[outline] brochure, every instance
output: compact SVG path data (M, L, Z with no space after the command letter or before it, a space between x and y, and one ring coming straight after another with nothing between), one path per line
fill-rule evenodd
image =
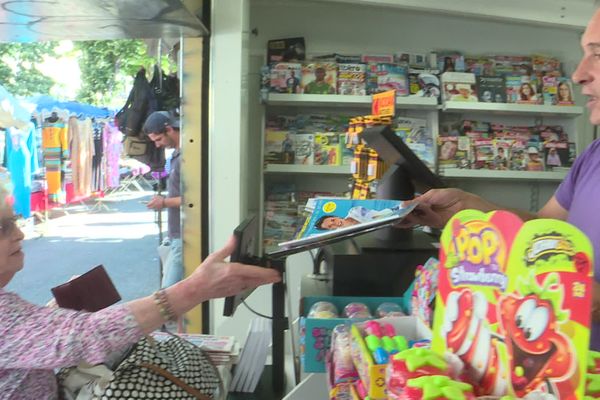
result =
M310 214L306 219L302 227L294 240L279 243L281 250L273 254L289 254L306 250L375 230L380 228L398 223L413 210L416 204L407 207L402 205L402 201L396 200L366 200L326 198L322 199L310 199L307 204Z

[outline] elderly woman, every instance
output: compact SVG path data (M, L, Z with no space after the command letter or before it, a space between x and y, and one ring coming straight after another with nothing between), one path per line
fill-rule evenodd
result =
M94 364L103 362L110 353L124 348L137 341L144 335L157 329L168 320L178 317L200 303L210 299L232 295L242 290L280 281L278 271L237 263L228 263L223 260L230 255L236 244L232 237L224 248L212 254L186 279L153 295L91 313L39 306L27 302L15 294L5 291L4 288L24 265L24 256L22 249L23 234L16 225L5 173L0 172L0 256L0 398L5 399L54 399L59 396L53 369L75 365L83 361Z

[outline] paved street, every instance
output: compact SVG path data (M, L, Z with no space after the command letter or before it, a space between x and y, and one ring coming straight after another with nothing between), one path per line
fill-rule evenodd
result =
M159 264L156 249L158 242L158 226L155 221L156 215L154 211L148 211L142 202L151 199L152 192L131 191L117 195L109 196L104 203L111 209L102 211L92 210L94 201L69 206L64 212L52 211L57 216L48 222L43 236L24 240L25 266L7 287L8 290L16 292L26 299L38 304L45 304L51 297L50 288L66 281L73 275L82 274L98 264L103 264L124 300L129 300L151 293L159 287ZM166 213L164 213L163 229L166 229ZM42 231L43 225L37 224L36 231Z

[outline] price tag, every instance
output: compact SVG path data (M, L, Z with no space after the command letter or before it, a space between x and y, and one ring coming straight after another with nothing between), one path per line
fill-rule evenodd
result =
M381 116L395 116L395 105L396 99L395 90L391 90L385 92L374 94L372 97L372 115Z

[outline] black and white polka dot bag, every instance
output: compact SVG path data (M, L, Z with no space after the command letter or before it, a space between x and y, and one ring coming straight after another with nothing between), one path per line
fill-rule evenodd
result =
M89 368L74 367L62 370L58 375L59 384L62 388L61 394L63 399L89 400L182 399L214 400L224 393L219 374L209 357L198 347L173 334L168 339L159 341L149 337L144 338L134 345L129 353L113 372L101 365ZM71 390L66 390L69 385Z
M214 399L217 393L221 388L221 381L218 372L207 355L197 346L175 335L159 342L151 338L144 338L134 346L131 352L116 369L112 380L100 398L102 400L131 399L147 399L151 397L158 399L198 399L205 400Z

